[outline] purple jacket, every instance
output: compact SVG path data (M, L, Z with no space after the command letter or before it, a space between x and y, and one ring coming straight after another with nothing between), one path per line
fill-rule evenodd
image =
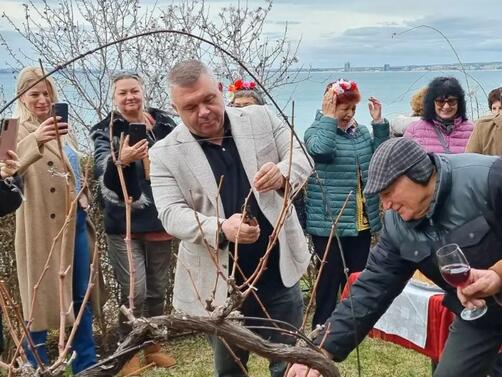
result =
M430 122L420 119L410 124L407 128L404 134L404 137L410 138L416 141L425 149L427 153L446 153L434 128L437 127ZM474 127L473 123L469 121L465 121L456 125L452 132L449 135L440 129L451 153L464 153L468 141Z

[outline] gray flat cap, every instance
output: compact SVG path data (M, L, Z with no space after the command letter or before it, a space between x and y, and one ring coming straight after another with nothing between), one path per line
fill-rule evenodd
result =
M427 182L435 169L430 158L422 147L412 139L406 138L393 138L386 141L379 146L375 152L370 162L367 183L364 189L364 194L369 196L377 194L388 187L393 181L403 175L407 175L411 179L417 182Z

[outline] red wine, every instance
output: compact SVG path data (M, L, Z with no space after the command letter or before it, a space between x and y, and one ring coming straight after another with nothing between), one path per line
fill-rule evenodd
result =
M470 270L470 266L463 264L452 264L441 267L440 271L442 276L446 282L455 287L463 286L467 281L469 276Z

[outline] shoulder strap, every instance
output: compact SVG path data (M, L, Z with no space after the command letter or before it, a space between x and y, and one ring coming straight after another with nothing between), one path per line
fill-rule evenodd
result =
M443 148L445 153L450 154L452 153L449 148L447 143L442 132L437 127L433 125L432 127L434 130L439 140L439 141Z

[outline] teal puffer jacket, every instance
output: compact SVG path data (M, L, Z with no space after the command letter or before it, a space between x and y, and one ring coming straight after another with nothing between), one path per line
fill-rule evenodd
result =
M336 119L324 116L318 111L315 122L306 131L304 137L307 150L315 162L315 169L323 186L320 186L315 174L309 178L307 186L306 206L307 220L307 233L318 236L329 236L331 230L332 220L336 219L348 194L352 190L353 192L338 223L337 234L342 237L357 236L358 232L356 226L356 205L355 196L357 188L357 167L359 166L362 174L363 188L366 184L369 164L374 151L381 143L389 138L389 124L387 120L380 124L372 124L374 138L373 140L367 127L358 125L353 135L349 135L337 127ZM366 210L369 220L371 232L377 232L381 228L378 196L366 198ZM323 201L325 196L327 202Z

